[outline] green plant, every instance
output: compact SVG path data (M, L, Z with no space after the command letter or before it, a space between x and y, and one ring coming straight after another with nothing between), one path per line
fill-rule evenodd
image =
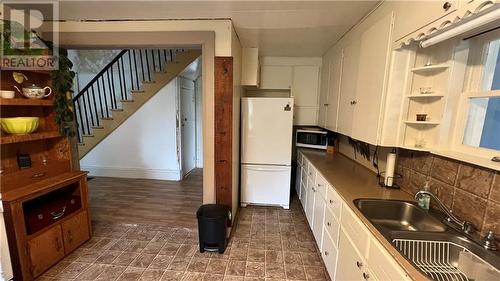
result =
M51 71L51 79L56 92L54 100L54 109L56 113L55 120L62 135L73 137L75 134L75 130L73 125L74 117L74 109L72 100L73 86L73 81L75 74L71 69L73 65L67 55L67 50L59 47L58 64L58 69ZM1 36L3 37L2 54L7 55L38 55L42 54L40 50L24 50L14 49L10 47L11 28L15 25L19 25L19 23L3 20L1 22L0 28L2 32ZM48 41L38 37L38 40L42 41L51 50L53 50L53 42ZM29 39L29 31L25 31L24 37ZM22 40L24 38L17 38L18 40Z

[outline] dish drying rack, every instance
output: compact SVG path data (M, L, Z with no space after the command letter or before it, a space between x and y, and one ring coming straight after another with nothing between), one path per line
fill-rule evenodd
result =
M422 271L428 276L434 280L441 281L469 281L467 275L454 265L452 263L450 259L450 255L452 251L456 251L468 253L472 253L466 249L451 242L435 241L400 239L393 239L393 243L399 251L411 261Z

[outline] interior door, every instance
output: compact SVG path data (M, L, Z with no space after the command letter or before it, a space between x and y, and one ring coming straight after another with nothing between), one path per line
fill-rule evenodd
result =
M180 109L181 123L181 143L182 165L182 175L184 176L195 168L196 154L196 127L195 120L196 116L195 107L195 92L194 81L189 80L184 78L180 78L180 103L181 111Z

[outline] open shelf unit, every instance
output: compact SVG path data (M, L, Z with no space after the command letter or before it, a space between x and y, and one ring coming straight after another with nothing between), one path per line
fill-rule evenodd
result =
M409 63L407 73L408 77L404 95L405 97L401 118L401 128L399 140L401 148L423 151L431 151L436 144L443 116L450 85L450 79L453 66L453 42L436 45L428 48L415 47ZM417 114L427 114L427 121L416 121ZM423 93L423 91L428 91L428 93Z
M11 99L0 99L0 117L39 117L39 126L34 133L22 135L14 135L1 131L0 136L1 162L0 171L0 188L9 245L15 280L33 280L89 239L91 234L91 228L88 207L88 197L86 173L73 169L72 150L69 139L61 135L55 121L54 98L57 93L43 99L28 99L16 92L15 97ZM29 78L27 83L52 87L50 71L34 71L21 71ZM0 78L2 90L15 90L16 83L12 76L12 70L3 70ZM28 164L22 167L18 161L20 154L29 159Z

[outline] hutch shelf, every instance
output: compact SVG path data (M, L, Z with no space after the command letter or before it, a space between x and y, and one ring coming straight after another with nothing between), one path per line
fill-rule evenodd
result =
M72 152L69 139L60 135L56 124L53 104L55 92L47 98L37 100L24 98L18 92L14 99L0 99L0 117L40 117L38 130L28 135L11 135L4 132L0 133L1 162L0 167L0 190L4 211L4 215L15 280L33 280L77 248L91 237L91 226L88 205L87 173L75 169L72 160ZM29 83L41 86L51 86L50 71L20 71L27 75ZM1 90L15 90L11 71L2 69ZM20 165L18 161L22 154L25 159L29 157L28 165Z

